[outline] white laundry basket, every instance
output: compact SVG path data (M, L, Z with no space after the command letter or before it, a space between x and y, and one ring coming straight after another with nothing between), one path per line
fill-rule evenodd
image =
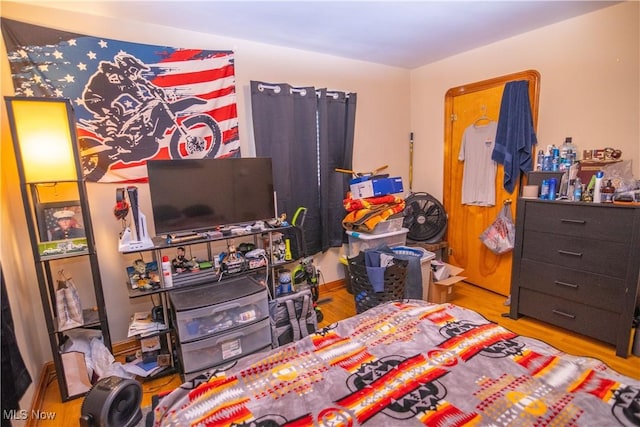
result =
M427 301L429 289L431 272L431 260L435 259L436 254L420 247L395 246L391 248L393 252L398 254L419 256L421 261L422 283L422 299Z

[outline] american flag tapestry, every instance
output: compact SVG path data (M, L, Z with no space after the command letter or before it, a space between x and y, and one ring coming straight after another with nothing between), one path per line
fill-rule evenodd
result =
M14 21L3 18L1 23L16 96L69 98L73 103L77 124L78 138L83 174L88 182L146 182L146 164L149 159L216 158L240 157L233 52L177 48L139 44L66 32Z

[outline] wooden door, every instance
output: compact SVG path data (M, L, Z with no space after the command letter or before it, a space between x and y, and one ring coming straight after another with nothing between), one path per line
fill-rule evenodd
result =
M483 245L479 237L498 215L505 202L510 203L510 207L515 220L516 199L519 189L519 184L511 195L503 189L503 166L498 164L495 183L496 193L496 206L488 207L462 205L461 200L463 169L463 162L458 160L458 155L464 130L484 114L497 122L504 85L510 81L528 80L534 127L537 125L537 114L539 87L539 75L537 71L530 70L450 89L446 94L445 111L447 121L445 129L445 155L443 204L448 215L447 240L449 244L449 263L463 268L466 281L505 296L509 296L512 258L511 253L496 255Z

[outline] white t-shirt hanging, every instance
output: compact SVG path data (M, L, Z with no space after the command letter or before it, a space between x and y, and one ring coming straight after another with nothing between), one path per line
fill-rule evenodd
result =
M494 147L497 127L497 122L493 121L484 126L471 125L464 131L458 159L464 161L462 189L462 204L481 206L495 206L495 179L497 167L495 162L491 158Z

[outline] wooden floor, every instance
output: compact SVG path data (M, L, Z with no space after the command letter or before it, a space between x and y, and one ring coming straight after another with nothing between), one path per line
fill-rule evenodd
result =
M598 358L620 373L640 380L640 357L631 355L626 359L615 357L615 347L527 318L522 318L516 321L501 315L509 310L504 304L505 297L463 282L455 285L455 291L450 302L477 311L489 320L496 322L516 333L540 339L567 353ZM39 409L47 413L56 414L53 421L32 422L27 425L40 426L69 426L78 425L83 398L79 398L65 403L61 403L57 382L54 378L47 386L43 398L43 403ZM325 318L319 326L325 326L341 319L353 316L355 312L353 296L347 292L345 287L329 290L323 289L320 296L320 306ZM172 375L143 383L143 407L150 405L152 396L158 393L170 390L180 385L180 375Z

